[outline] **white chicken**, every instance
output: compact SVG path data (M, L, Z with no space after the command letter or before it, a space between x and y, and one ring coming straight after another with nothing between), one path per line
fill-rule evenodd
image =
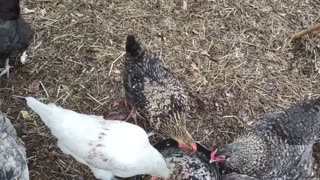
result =
M88 166L92 171L96 178L104 180L110 180L115 176L125 178L143 174L148 174L157 177L168 178L170 173L163 156L150 144L147 134L143 129L136 125L121 121L115 120L106 120L101 116L89 115L81 114L71 110L64 109L53 104L44 104L32 97L26 97L27 105L38 114L44 123L48 126L52 133L58 140L57 145L63 152L72 156L79 162Z

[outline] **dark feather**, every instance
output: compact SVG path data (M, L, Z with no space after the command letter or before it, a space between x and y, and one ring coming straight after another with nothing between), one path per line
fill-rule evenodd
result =
M259 179L245 175L241 174L233 173L229 173L231 174L224 175L221 180L259 180Z
M20 14L19 0L13 0L9 1L5 0L0 0L0 64L2 68L6 59L13 55L19 55L26 50L31 42L33 36L33 32L30 25L24 20Z
M139 55L138 53L141 49L140 44L138 43L133 35L128 35L126 41L126 52L132 56L134 57Z
M284 180L289 179L295 180L314 178L315 174L315 166L314 159L312 155L312 147L316 140L320 134L320 114L319 110L320 104L320 98L307 101L294 105L282 112L276 113L271 113L258 118L256 122L247 129L245 133L230 144L222 146L218 151L218 155L225 155L229 157L225 162L223 166L230 171L248 175L262 179L267 179L280 178Z
M0 18L5 21L11 20L15 20L18 19L19 15L20 15L20 11L19 0L0 0Z
M4 115L0 114L0 170L0 179L4 178L6 180L15 180L19 179L28 180L29 178L29 173L27 163L26 154L26 150L24 146L18 137L17 138L16 132L9 119L7 119Z
M126 94L127 101L138 110L140 114L144 116L150 122L151 126L162 134L177 140L178 138L182 142L188 145L194 143L193 140L186 129L186 111L189 109L186 94L176 76L168 69L164 66L157 56L147 49L144 46L134 35L128 35L126 44L125 69L123 73L123 82Z

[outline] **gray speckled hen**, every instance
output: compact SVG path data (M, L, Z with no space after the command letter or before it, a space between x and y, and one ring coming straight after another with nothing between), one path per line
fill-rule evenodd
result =
M221 180L259 180L259 179L245 175L236 173L232 172L234 173L227 174L222 177Z
M33 36L33 32L29 24L21 17L20 13L20 9L19 0L0 0L0 68L0 76L6 74L9 79L9 71L10 67L9 62L9 56L16 54L21 54L20 60L23 64L26 60L26 50L31 42Z
M9 119L8 119L2 114L0 114L0 180L29 180L29 172L27 164L26 154L26 150L20 139L17 136L16 132Z
M211 155L211 161L216 161L221 162L226 169L233 172L244 174L261 179L288 180L320 179L315 176L315 170L316 166L312 154L312 147L320 133L320 98L307 101L300 104L294 105L283 112L267 114L261 117L252 125L246 130L244 134L231 143L223 146L215 150Z
M156 55L144 47L144 46L134 35L128 35L126 41L125 69L123 73L123 82L126 94L126 101L133 107L134 115L138 111L144 118L148 120L153 128L158 132L163 135L170 137L178 142L179 147L187 151L194 152L197 150L196 144L186 128L186 113L189 109L186 95L181 85L175 75L164 66ZM136 120L136 116L134 116L135 122Z

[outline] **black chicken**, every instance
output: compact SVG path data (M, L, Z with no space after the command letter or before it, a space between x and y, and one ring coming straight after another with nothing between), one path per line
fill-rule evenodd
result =
M20 13L20 9L19 0L0 0L0 68L0 76L6 74L9 79L9 72L10 68L9 61L9 56L17 54L21 55L20 59L22 63L25 62L26 56L26 50L31 42L33 36L33 32L29 24L21 17Z

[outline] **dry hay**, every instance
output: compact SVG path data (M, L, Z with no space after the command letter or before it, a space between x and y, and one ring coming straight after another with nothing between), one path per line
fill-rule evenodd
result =
M167 66L177 73L188 90L192 103L192 112L190 112L190 130L196 139L208 147L212 148L231 141L258 115L278 110L307 96L318 96L320 88L318 78L320 34L315 32L289 44L288 40L292 34L319 21L320 2L316 0L286 1L226 0L188 1L187 11L176 5L174 0L163 0L158 4L153 0L130 0L30 0L22 2L24 17L31 23L36 32L35 41L29 53L29 63L24 66L17 64L9 80L0 78L0 92L2 101L1 110L9 114L28 149L29 165L32 179L72 179L76 176L82 176L86 179L94 179L86 167L80 165L73 159L61 153L55 145L56 140L36 115L26 108L25 101L19 97L30 95L49 102L56 102L61 106L85 113L100 114L113 109L124 97L120 75L123 65L124 44L125 36L129 33L136 33L159 55ZM21 118L20 110L26 110L32 115L28 118ZM320 155L320 144L315 147L315 156L319 163ZM32 82L41 81L39 89L29 87Z

